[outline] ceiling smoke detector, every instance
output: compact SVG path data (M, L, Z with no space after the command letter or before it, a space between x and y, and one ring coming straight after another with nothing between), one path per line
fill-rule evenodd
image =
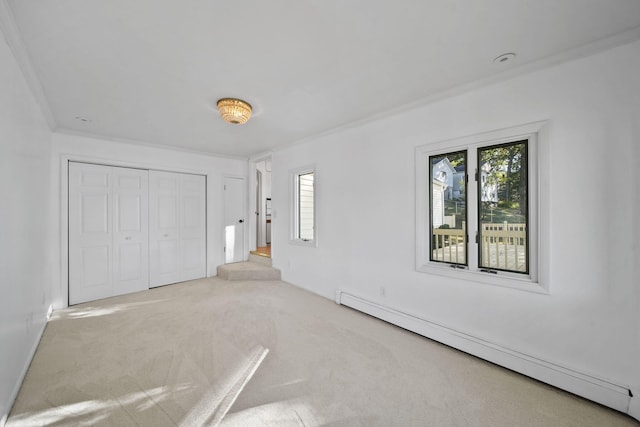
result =
M516 55L515 53L506 53L497 57L493 60L494 62L500 64L508 62L514 59Z

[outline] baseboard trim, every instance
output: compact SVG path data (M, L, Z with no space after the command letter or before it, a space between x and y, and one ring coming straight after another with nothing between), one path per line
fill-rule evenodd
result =
M640 421L640 390L632 390L633 395L630 399L629 409L627 413L632 417L639 421Z
M34 343L25 362L24 366L15 384L6 408L3 408L2 415L0 418L0 427L4 427L8 418L10 412L14 404L23 382L41 340L52 311L51 306L50 306L45 319L38 333L37 338Z
M638 404L631 405L632 396L629 388L604 379L508 348L448 327L368 300L339 289L336 293L336 303L347 306L385 321L470 354L585 398L638 418Z

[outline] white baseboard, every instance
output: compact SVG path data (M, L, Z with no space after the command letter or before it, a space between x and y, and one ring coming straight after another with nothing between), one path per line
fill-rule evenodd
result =
M640 420L640 403L637 396L632 400L630 391L627 387L551 362L529 355L447 327L376 303L338 289L336 293L336 303L347 306L403 328L522 374L630 415Z
M640 421L640 390L632 390L633 396L630 400L629 409L627 413L632 417Z
M37 338L34 342L16 383L15 384L6 408L3 408L0 418L0 427L4 427L8 418L10 412L16 399L22 384L41 340L47 324L52 312L52 307L50 306L46 315L45 321L42 325L38 333Z

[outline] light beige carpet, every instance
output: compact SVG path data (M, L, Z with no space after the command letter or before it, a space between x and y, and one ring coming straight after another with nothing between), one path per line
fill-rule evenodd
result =
M186 426L212 425L237 426L629 426L637 423L624 415L485 362L281 282L229 282L214 278L178 284L77 306L53 313L8 421L7 426L43 425Z

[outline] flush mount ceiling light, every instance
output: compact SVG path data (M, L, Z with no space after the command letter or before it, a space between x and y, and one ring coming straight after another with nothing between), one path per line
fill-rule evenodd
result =
M243 124L247 122L251 116L252 110L251 105L246 102L239 99L231 98L224 98L217 101L217 107L223 120L228 123L233 124Z
M516 55L515 53L506 53L496 57L493 61L496 63L503 63L508 62L514 59Z

